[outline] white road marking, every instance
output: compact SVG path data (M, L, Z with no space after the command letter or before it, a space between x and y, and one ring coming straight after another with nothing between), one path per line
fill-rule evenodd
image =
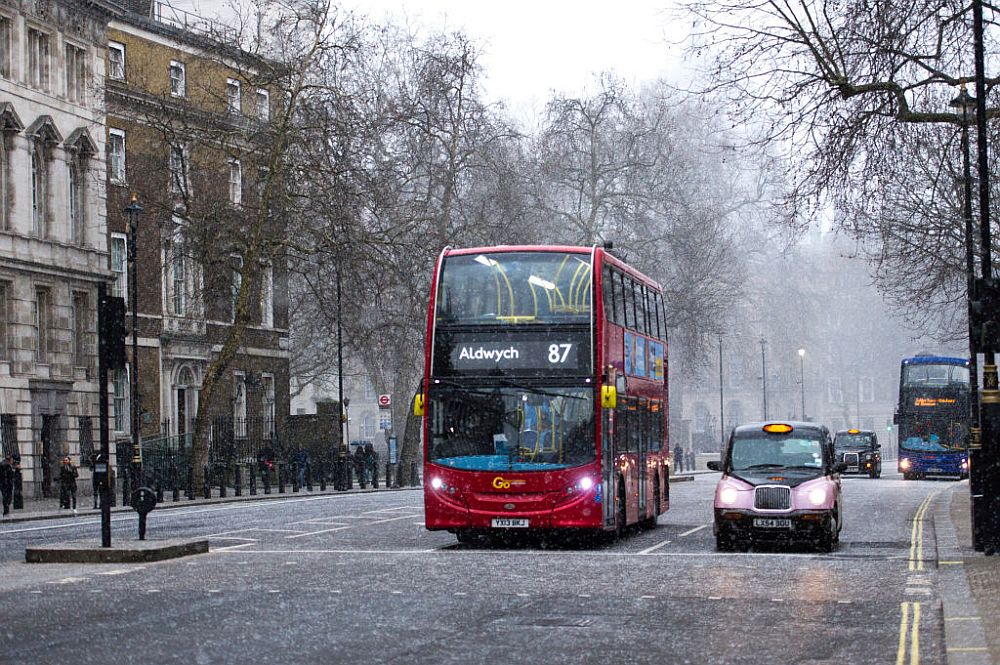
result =
M679 537L685 537L696 532L706 528L710 526L710 524L706 524L691 529L680 534L679 533Z
M371 523L372 524L382 524L395 521L406 519L412 519L415 515L405 515L403 516L378 520Z
M149 594L160 593L160 590L158 589L147 589L146 592L147 593Z
M650 553L670 543L672 540L666 540L651 547L644 549L637 553L640 555L645 555Z
M109 576L115 576L124 574L134 571L141 570L145 568L145 566L138 566L131 569L117 569L109 571L101 572L97 573L98 575Z
M254 545L256 541L254 542L250 542L218 548L211 548L210 552L214 553L217 552L223 552L233 550L250 546ZM250 562L244 561L242 562L237 562L241 565L245 565Z
M316 535L334 532L347 529L352 527L344 525L339 527L311 532L301 533L284 537L287 539L293 539Z
M54 580L47 583L52 584L70 584L82 582L87 580L87 578L81 577L68 577L58 580Z
M655 596L649 595L644 595L639 597L641 598L639 599L655 599Z

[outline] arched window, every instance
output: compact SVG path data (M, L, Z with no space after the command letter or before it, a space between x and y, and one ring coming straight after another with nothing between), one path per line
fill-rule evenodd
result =
M31 154L31 194L32 234L38 237L44 237L45 233L45 163L41 145L37 141L32 143Z
M11 178L11 164L10 159L12 152L14 135L22 131L24 127L13 108L12 104L4 101L0 106L0 230L10 230L10 198L12 185Z
M87 175L89 171L89 160L96 152L96 146L85 129L80 128L74 131L67 140L65 145L69 158L68 164L69 186L69 205L70 239L74 244L84 244L86 238L88 198L87 193Z

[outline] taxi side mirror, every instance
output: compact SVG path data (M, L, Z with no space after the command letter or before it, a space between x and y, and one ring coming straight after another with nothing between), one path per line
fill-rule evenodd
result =
M843 473L847 471L848 466L845 462L841 462L834 465L833 470L834 473Z
M603 385L601 391L601 404L602 408L611 409L615 409L617 405L617 388L613 385Z
M717 460L712 460L707 462L707 469L714 471L721 471L721 461Z
M424 397L423 393L417 393L414 398L413 405L413 415L419 417L423 417L425 414L425 404Z

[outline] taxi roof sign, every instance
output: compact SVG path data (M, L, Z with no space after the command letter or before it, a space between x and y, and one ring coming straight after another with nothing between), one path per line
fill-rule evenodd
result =
M785 423L770 423L763 426L763 431L770 433L776 433L780 434L792 432L794 428L790 425Z
M857 434L861 431L855 428L852 428L847 430L848 434Z

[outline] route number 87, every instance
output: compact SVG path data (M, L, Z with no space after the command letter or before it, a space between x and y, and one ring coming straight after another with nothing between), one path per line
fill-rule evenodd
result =
M565 344L549 344L548 361L553 364L566 362L570 351L572 347L572 344L567 343Z

